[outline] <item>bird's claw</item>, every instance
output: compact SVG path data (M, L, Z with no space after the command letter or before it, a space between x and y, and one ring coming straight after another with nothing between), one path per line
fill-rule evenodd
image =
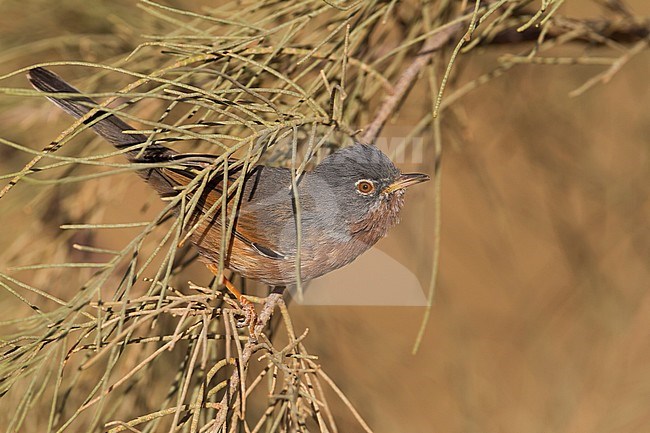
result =
M236 324L237 328L242 328L248 326L251 336L253 336L255 332L255 326L257 325L258 317L256 311L252 302L243 298L239 300L243 311L243 317L237 320Z

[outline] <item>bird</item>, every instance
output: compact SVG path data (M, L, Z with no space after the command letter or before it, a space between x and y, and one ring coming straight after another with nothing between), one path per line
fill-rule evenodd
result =
M280 287L314 279L350 263L387 234L390 228L398 224L406 188L429 180L430 176L420 173L402 173L388 157L374 145L357 142L350 146L338 149L325 158L310 171L305 171L296 182L298 188L293 191L292 170L288 168L257 165L244 172L242 164L228 171L228 182L224 187L223 173L212 176L206 187L188 195L199 194L197 204L188 220L187 227L197 226L188 238L198 250L200 260L216 275L221 275L222 282L240 303L249 326L257 320L253 304L218 270L222 253L225 267L249 279L260 281L274 287ZM38 67L29 70L27 76L33 87L66 112L78 119L94 112L83 121L98 135L120 150L130 162L148 164L135 172L162 197L174 196L189 186L198 173L214 164L219 155L178 152L155 141L147 143L147 136L133 132L134 128L115 115L103 110L92 100L51 71ZM234 222L226 251L221 251L223 232L220 199L226 190L227 216L236 207ZM244 176L241 194L228 194L228 183L236 180L238 176ZM299 273L296 265L299 248ZM181 212L179 205L175 210L177 214ZM68 94L58 98L57 93ZM298 208L300 227L298 231Z

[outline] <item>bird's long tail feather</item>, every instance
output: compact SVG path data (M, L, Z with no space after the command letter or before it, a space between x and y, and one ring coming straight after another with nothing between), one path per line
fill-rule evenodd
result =
M63 93L68 94L59 98L51 95L46 97L69 114L78 119L89 113L92 109L97 107L97 103L91 99L82 95L81 92L47 69L38 67L31 69L28 73L28 78L35 89L47 93ZM123 131L134 130L131 126L116 116L100 109L85 121L92 130L117 148L122 149L146 142L147 136L136 133L127 133ZM143 150L138 148L125 152L125 156L132 162L154 163L168 161L177 153L171 149L154 143L149 145ZM152 168L137 171L141 177L162 195L170 194L175 192L175 184L163 174L161 170Z

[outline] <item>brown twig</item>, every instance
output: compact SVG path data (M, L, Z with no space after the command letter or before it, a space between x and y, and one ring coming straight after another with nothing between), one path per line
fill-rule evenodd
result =
M617 21L604 19L576 22L576 23L605 38L611 41L622 44L628 44L637 42L650 36L650 22L646 21ZM509 27L499 31L483 41L478 45L510 45L521 43L533 42L537 40L543 29L540 27L531 27L521 32L514 28ZM574 29L570 28L555 27L546 33L545 40L557 39ZM599 45L593 38L585 37L573 39L572 43L583 43L591 45Z
M245 370L255 350L258 343L255 338L251 338L245 345L242 351L239 368L234 370L229 380L229 386L220 403L221 407L217 413L213 427L211 431L216 433L221 429L227 418L229 408L231 408L231 402L235 396L237 396L240 390L240 376L239 372ZM280 289L275 289L265 300L261 312L258 317L258 321L254 329L254 335L260 335L264 330L269 322L276 307L282 298L284 288Z
M394 88L394 92L386 97L376 114L372 122L366 127L361 139L364 143L371 143L375 141L390 116L394 114L396 109L399 104L406 96L412 87L420 72L430 60L433 54L450 41L453 36L457 33L463 22L457 22L444 27L438 32L430 36L425 42L422 48L412 63L404 71L398 80Z

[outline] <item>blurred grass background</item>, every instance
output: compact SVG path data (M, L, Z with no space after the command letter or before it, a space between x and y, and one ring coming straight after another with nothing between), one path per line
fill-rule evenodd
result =
M597 73L593 66L521 65L459 101L462 116L443 122L444 141L442 238L439 282L432 314L418 355L410 355L422 312L415 307L290 306L296 329L311 328L307 346L376 432L650 432L650 168L650 51L633 58L611 81L573 99L567 94ZM153 32L158 24L129 1L32 1L24 3L0 2L0 73L48 60L115 61L141 42L139 34ZM60 215L53 206L51 221L33 221L29 206L21 205L37 188L17 188L1 202L2 225L0 265L3 271L20 256L20 263L38 262L29 246L15 243L25 231L38 230L51 242L61 238L57 226L91 214L96 221L144 221L159 204L156 197L130 175L102 179L75 200L79 215ZM410 191L401 224L378 246L404 263L413 261L413 251L423 252L422 263L409 264L426 287L431 255L433 191ZM70 123L42 100L4 97L0 101L1 136L40 149ZM473 77L494 66L499 55L512 51L492 47L459 62L458 78ZM30 309L0 291L0 313L5 319L30 314ZM0 146L2 173L18 170L26 161L26 156ZM598 12L591 1L579 0L566 3L564 13L589 17ZM94 243L108 249L120 246L129 238L97 233ZM341 431L357 431L352 417L342 406L337 412ZM401 115L400 122L418 121L418 101L411 96L411 105ZM29 419L24 431L38 431L48 417L35 412ZM650 16L650 5L644 0L627 2L639 15ZM202 2L177 0L168 4L196 10ZM210 277L198 266L188 278L201 283ZM2 85L25 86L22 76ZM50 204L66 200L65 189ZM557 56L575 54L565 47Z

